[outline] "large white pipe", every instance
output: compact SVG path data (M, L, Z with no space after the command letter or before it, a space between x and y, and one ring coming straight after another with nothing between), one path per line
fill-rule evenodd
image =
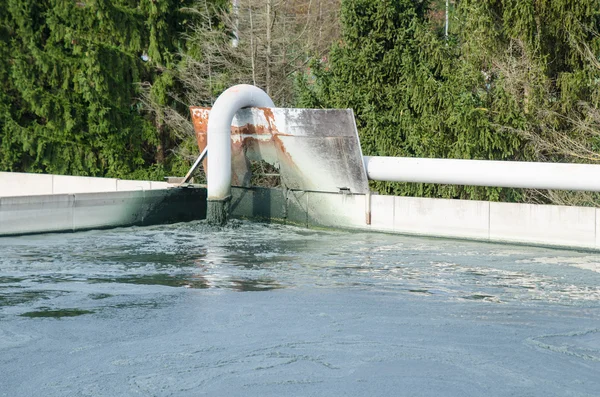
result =
M503 161L475 160L441 159L389 157L373 157L365 156L363 159L368 178L372 180L398 182L409 182L500 187L568 190L591 191L600 191L600 165Z
M231 125L236 112L245 107L274 107L274 103L268 95L258 87L243 84L234 86L228 89L219 96L210 111L207 130L208 165L207 180L207 192L209 201L219 201L226 200L231 193Z

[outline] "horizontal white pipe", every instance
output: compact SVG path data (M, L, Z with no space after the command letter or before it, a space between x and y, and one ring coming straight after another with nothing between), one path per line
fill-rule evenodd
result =
M237 111L245 107L274 107L273 101L264 91L257 87L250 85L243 84L230 87L218 97L210 111L207 130L208 165L207 176L207 186L208 200L224 200L230 195L231 187L231 127L232 121Z
M389 157L373 157L365 156L363 159L368 178L372 180L398 182L409 182L518 188L569 190L588 191L600 191L600 165L503 161L475 160L441 159Z

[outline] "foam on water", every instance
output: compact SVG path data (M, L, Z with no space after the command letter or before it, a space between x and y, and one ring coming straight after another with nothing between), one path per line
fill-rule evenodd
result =
M0 396L127 395L409 395L479 396L484 395L555 395L596 396L600 387L600 254L377 234L309 230L292 227L232 221L225 227L212 227L203 222L162 226L0 239L0 384Z

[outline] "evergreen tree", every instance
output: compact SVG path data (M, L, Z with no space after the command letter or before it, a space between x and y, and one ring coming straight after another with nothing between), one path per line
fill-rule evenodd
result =
M538 161L578 162L600 162L598 150L600 142L600 114L598 107L600 96L600 64L597 57L600 52L600 14L597 0L572 1L568 0L515 0L509 1L487 0L462 0L457 9L459 19L463 22L460 33L462 59L488 76L488 84L495 95L488 112L494 116L494 128L499 131L509 131L526 142L526 158ZM565 204L597 204L598 200L587 194L575 194L568 192L526 192L527 200Z
M452 158L503 159L514 158L520 155L521 141L508 134L499 133L493 128L487 109L493 100L481 71L471 65L464 66L460 59L460 50L455 41L448 43L428 22L429 9L427 1L399 0L386 0L375 2L364 0L345 0L342 9L342 41L331 53L329 64L313 63L314 83L309 75L299 79L299 102L300 106L341 107L354 109L364 155ZM416 184L377 183L371 185L379 191L396 194L499 199L500 195L511 195L511 191L498 189Z
M329 63L314 62L312 71L298 80L300 106L349 107L355 110L364 154L371 155L506 160L589 160L598 157L593 150L599 143L600 115L597 111L600 64L596 56L600 52L598 26L599 12L594 0L575 2L568 0L463 0L456 3L455 22L447 39L439 27L439 17L429 9L426 1L398 0L345 0L342 8L343 24L342 41L332 52ZM372 183L382 193L484 199L523 200L522 192L510 189L380 183Z
M558 119L576 118L582 102L595 109L600 99L599 81L600 77L598 58L600 51L600 13L597 0L583 0L575 2L568 0L517 0L509 1L487 0L481 1L463 0L459 6L460 18L464 20L463 37L465 49L490 76L491 83L502 88L515 102L525 121L524 130L532 138L553 139L548 133L569 130L568 125Z
M155 161L162 142L151 120L144 117L140 111L137 87L141 81L152 81L156 74L148 65L170 66L172 52L179 46L178 37L187 28L178 11L186 2L182 0L161 1L97 0L76 2L63 0L6 0L6 5L0 8L0 51L2 55L0 107L0 168L4 170L118 177L142 176Z

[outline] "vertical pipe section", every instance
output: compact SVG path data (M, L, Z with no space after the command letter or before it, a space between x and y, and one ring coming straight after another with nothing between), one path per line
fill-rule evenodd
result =
M229 88L218 97L210 111L207 130L208 165L207 176L207 188L208 196L207 219L210 224L222 225L226 223L228 214L228 204L231 197L231 125L236 112L245 107L274 107L274 103L264 91L255 86L242 84Z

